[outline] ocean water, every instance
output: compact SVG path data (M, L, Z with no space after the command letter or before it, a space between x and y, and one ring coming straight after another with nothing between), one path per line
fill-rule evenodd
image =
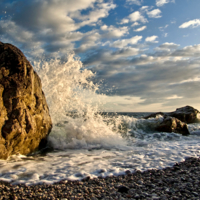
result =
M6 160L0 160L0 180L11 182L13 184L25 183L26 184L54 183L64 179L69 180L80 180L88 176L92 178L101 176L103 177L123 174L128 170L132 172L136 170L159 169L171 166L177 162L183 161L189 156L200 157L200 124L193 124L187 125L191 134L188 136L184 136L174 133L157 132L155 129L156 125L162 120L162 116L145 120L141 117L148 115L150 113L107 113L102 111L104 94L97 94L96 92L100 86L91 81L95 75L90 70L85 68L79 60L73 55L69 55L67 63L57 59L49 61L42 61L33 63L35 69L41 78L45 95L49 106L50 112L53 122L53 128L48 138L48 144L49 148L40 152L36 152L30 156L16 155L12 156Z

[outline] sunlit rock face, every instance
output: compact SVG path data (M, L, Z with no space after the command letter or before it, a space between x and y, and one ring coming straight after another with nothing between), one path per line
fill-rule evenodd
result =
M26 155L45 146L47 137L51 130L52 126L51 117L50 119L49 111L43 91L40 79L29 62L21 51L16 47L10 44L5 44L0 41L0 131L1 129L0 138L0 158L5 159L11 155L20 153Z

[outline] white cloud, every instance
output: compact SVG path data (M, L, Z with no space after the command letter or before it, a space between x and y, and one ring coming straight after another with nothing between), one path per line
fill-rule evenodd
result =
M107 25L103 25L99 28L101 28L101 30L105 31L106 29L107 31L108 27Z
M142 6L140 9L140 11L145 11L146 12L153 7L147 6Z
M125 24L129 23L129 19L125 18L124 19L123 18L119 24Z
M141 1L139 0L126 0L126 2L132 4L141 5Z
M140 25L138 22L134 22L131 26L132 27Z
M109 3L100 3L98 7L93 10L88 14L86 15L80 15L80 16L76 18L80 20L84 20L83 22L79 23L79 26L82 27L86 25L96 25L96 21L97 23L99 19L107 17L109 14L109 12L110 10L115 8L116 6L115 4Z
M123 36L128 33L128 27L124 26L125 27L119 27L117 28L113 26L102 25L100 28L101 29L103 33L101 33L100 35L99 30L95 30L87 32L84 34L82 34L82 39L80 40L81 44L80 47L75 50L76 53L80 53L85 52L90 49L96 49L100 46L104 46L112 44L111 43L110 41L104 42L100 41L103 39L108 38L119 38Z
M115 8L117 6L111 2L105 3L101 0L61 0L39 1L37 0L29 1L22 0L13 4L8 4L10 9L6 12L11 16L8 20L0 20L0 34L1 38L21 47L24 51L28 49L34 49L34 54L38 51L40 55L43 53L52 54L59 51L66 55L66 51L74 50L76 40L77 41L82 41L79 50L87 49L97 47L101 38L98 31L94 31L94 36L89 36L91 32L83 33L76 30L86 25L93 26L98 25L101 20L109 15L109 11ZM112 32L113 37L120 37L128 32L128 28L122 27L120 29L108 27L107 33ZM102 26L102 30L107 27ZM80 12L84 9L84 13ZM88 43L85 43L86 39Z
M185 48L178 50L177 50L171 55L175 56L188 57L199 57L200 55L200 44L196 45L183 47Z
M128 47L124 47L126 48L120 49L117 51L113 53L112 53L111 57L115 56L114 60L115 59L123 57L126 57L138 55L138 54L140 50L136 48ZM112 59L114 58L109 58Z
M166 98L167 100L176 99L180 99L184 97L181 96L174 95Z
M143 26L139 28L134 30L135 32L139 32L144 30L148 27L147 26Z
M170 43L166 42L167 43L164 43L158 47L163 48L175 49L179 47L180 45L174 43Z
M128 34L128 27L126 26L115 28L117 27L112 26L112 25L108 27L108 26L105 25L101 27L101 30L106 31L108 32L102 35L103 38L105 38L120 37L125 36L123 35Z
M182 80L184 81L170 83L170 85L176 85L186 83L196 82L200 82L200 77L197 76L197 77L186 79L188 80Z
M24 29L20 29L20 27L15 24L17 23L7 20L3 20L1 21L0 22L0 31L4 31L2 33L4 34L5 33L11 37L15 37L16 42L21 42L23 43L28 41L26 40L32 40L34 36L33 33ZM20 32L20 34L16 34L18 33Z
M135 22L139 21L143 23L145 23L149 21L138 11L136 11L132 13L127 17L131 20L129 21Z
M85 1L77 0L71 0L67 1L63 0L45 1L24 1L22 0L21 3L24 3L24 6L14 7L13 9L19 10L21 12L16 12L12 19L20 26L31 29L40 29L47 28L51 29L56 32L62 33L76 30L82 25L80 24L76 24L74 20L80 16L79 10L90 8L92 8L93 4L96 0L83 0ZM104 4L96 11L98 16L98 11L104 9L106 13L107 9ZM90 15L92 13L89 13L90 20L94 21L98 19L91 20L95 17Z
M92 31L91 31L84 34L80 42L81 42L81 43L80 47L76 49L76 53L84 52L85 51L89 49L97 47L100 42L101 36L96 30Z
M148 21L143 14L148 11L149 7L150 6L142 6L144 7L140 8L140 11L136 11L132 13L127 17L122 19L120 23L118 24L125 24L130 22L134 22L135 23L131 26L135 26L140 24L137 22L147 23ZM153 15L154 13L151 14L150 12L150 15Z
M179 28L189 28L187 27L195 28L199 26L200 26L200 19L193 19L195 20L191 20L187 22L186 22L179 26Z
M153 18L158 18L162 17L161 14L161 13L160 9L154 9L154 10L147 12L148 17Z
M165 43L159 46L162 48L169 48L173 50L167 51L148 53L145 55L138 55L138 54L142 54L141 48L137 54L137 49L122 48L112 53L110 52L100 51L100 55L92 55L88 60L88 64L90 65L94 63L97 64L93 71L97 72L96 80L105 80L108 89L115 85L116 90L107 93L110 95L117 95L121 96L130 95L137 96L144 100L141 104L146 105L151 105L157 103L162 103L165 107L172 104L176 106L185 105L189 102L196 103L200 106L199 102L200 94L195 93L198 91L200 79L199 73L200 67L200 45L196 45L183 48L176 50L179 45L172 43ZM131 56L125 57L127 52Z
M156 0L156 6L160 7L164 5L165 4L172 2L175 2L175 0Z
M112 42L114 43L110 45L113 47L118 48L123 48L127 46L128 45L138 44L136 43L140 42L138 41L142 39L142 36L139 36L137 35L129 39L116 40L118 41Z
M100 19L108 16L110 10L115 9L116 5L112 3L105 3L99 2L95 0L70 0L66 1L64 0L42 1L27 1L23 0L20 2L26 5L20 7L20 3L18 7L13 7L11 11L19 10L19 12L15 12L15 15L12 14L11 20L15 22L17 26L23 27L30 30L35 32L42 29L49 29L56 34L63 34L67 32L74 31L86 25L96 25ZM82 14L80 10L87 10L86 14Z
M155 48L154 50L157 51L166 51L171 52L169 51L177 49L180 45L173 43L169 43L167 42L160 45L160 46Z
M152 36L148 37L144 40L147 42L157 43L158 41L155 40L159 37L155 35Z

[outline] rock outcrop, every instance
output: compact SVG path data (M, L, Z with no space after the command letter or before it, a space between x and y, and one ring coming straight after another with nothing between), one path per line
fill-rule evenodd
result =
M164 117L171 116L169 117L174 117L178 119L183 122L188 123L186 124L191 123L199 123L200 121L200 112L196 109L190 106L184 106L186 107L177 108L176 111L171 112L167 113L159 112L150 114L150 115L144 117L144 119L154 118L159 115L163 116Z
M170 132L179 133L183 135L186 136L190 134L186 123L182 122L178 119L173 117L165 117L161 123L156 127L156 130L160 132L167 132L172 133Z
M188 135L190 134L187 127L187 124L192 123L200 123L200 112L196 109L190 106L184 106L186 107L177 108L176 111L167 113L157 112L158 113L153 113L143 118L145 119L154 118L159 115L163 116L163 120L156 129L156 130L164 132L172 132L179 133L184 135Z
M200 112L196 109L190 106L184 106L186 107L178 108L177 107L176 111L165 114L168 116L174 117L178 119L183 122L188 123L196 123L200 122Z
M25 155L26 155L42 147L46 144L47 137L51 130L52 126L51 117L50 119L49 111L43 91L40 79L29 62L21 51L13 45L0 42L0 131L1 129L0 138L0 159L6 159L10 155L19 153Z

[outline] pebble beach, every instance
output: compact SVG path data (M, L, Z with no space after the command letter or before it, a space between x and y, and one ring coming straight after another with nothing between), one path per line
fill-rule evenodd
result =
M59 200L78 199L76 200L87 199L95 200L98 199L113 199L117 200L130 199L154 199L152 200L163 199L200 199L200 158L195 158L189 157L184 162L176 163L173 167L169 167L159 170L153 169L142 172L137 170L133 173L127 170L125 175L115 176L103 178L102 177L91 179L88 177L80 181L73 181L63 180L57 183L51 184L25 185L24 184L12 185L12 183L4 182L0 181L0 199L14 199L12 200L21 199L34 199Z

